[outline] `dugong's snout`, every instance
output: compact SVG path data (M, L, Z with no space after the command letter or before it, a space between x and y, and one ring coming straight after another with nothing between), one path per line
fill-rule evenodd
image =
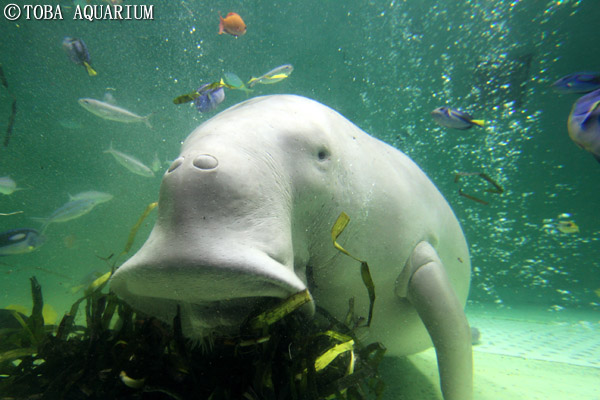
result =
M216 255L206 256L189 248L165 249L151 237L143 247L117 270L111 279L111 290L133 307L141 311L170 323L180 306L185 333L189 335L201 335L208 331L226 331L239 326L252 314L260 311L275 299L283 299L305 289L306 286L293 271L268 255L257 249L238 250ZM312 303L302 311L312 314L314 307Z
M121 298L138 310L171 323L179 305L185 334L194 334L239 326L252 312L261 311L272 299L284 299L306 288L306 284L294 272L294 254L290 238L289 201L271 164L260 158L253 158L233 145L222 143L222 135L208 135L203 139L186 141L181 153L164 175L160 191L157 221L149 237L140 250L117 270L111 280L111 289ZM312 301L307 311L315 311Z

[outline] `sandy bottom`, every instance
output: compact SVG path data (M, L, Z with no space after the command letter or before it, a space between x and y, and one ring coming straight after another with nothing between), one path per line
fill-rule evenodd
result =
M470 323L481 331L481 344L474 346L474 400L563 400L567 399L590 400L600 400L600 317L597 313L569 312L554 313L534 308L498 311L481 307L467 311ZM404 358L388 358L383 361L380 370L386 383L385 399L406 400L442 400L439 385L435 352L431 349L422 353Z

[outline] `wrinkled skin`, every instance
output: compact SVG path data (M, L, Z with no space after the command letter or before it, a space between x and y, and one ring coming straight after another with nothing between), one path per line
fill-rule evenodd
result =
M182 321L186 335L197 335L234 330L243 320L250 309L266 298L285 298L308 287L315 302L340 319L348 312L348 299L354 296L356 314L367 317L369 302L360 274L359 263L335 250L331 240L331 229L339 214L345 211L352 219L338 241L353 255L369 262L377 296L368 340L383 342L392 356L414 353L435 345L445 400L467 400L472 398L472 370L470 332L463 310L470 284L470 259L464 235L449 205L428 178L405 154L370 136L327 106L299 96L280 95L254 98L222 112L197 128L184 142L181 153L166 172L160 190L158 219L148 240L138 252L117 270L111 281L112 290L134 307L170 322L178 304L182 306Z

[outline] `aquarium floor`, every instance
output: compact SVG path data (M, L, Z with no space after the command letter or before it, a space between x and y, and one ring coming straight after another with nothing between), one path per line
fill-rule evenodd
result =
M513 400L517 399L538 400L562 400L567 399L600 400L600 317L597 313L568 311L556 313L533 307L527 308L498 310L491 307L480 306L467 309L471 326L479 328L481 335L480 345L474 346L474 400ZM385 398L399 400L440 400L435 352L431 349L422 353L402 359L387 359L382 369L387 386Z

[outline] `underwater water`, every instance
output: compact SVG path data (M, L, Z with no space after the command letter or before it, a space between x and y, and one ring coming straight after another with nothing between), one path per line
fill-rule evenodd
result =
M22 190L0 197L0 213L23 212L0 216L0 232L18 228L41 229L41 223L31 217L47 217L77 193L94 190L115 196L79 218L47 226L44 244L31 253L0 257L0 307L14 305L31 306L29 277L35 274L43 288L45 300L60 316L80 294L77 290L90 274L107 272L127 241L130 230L148 204L157 200L162 173L178 154L181 143L195 127L213 115L251 96L288 93L307 96L335 109L367 132L405 152L427 173L453 207L469 243L473 271L467 311L474 309L478 323L491 315L522 315L511 310L536 310L523 316L523 320L555 321L566 315L585 329L566 332L570 336L598 331L600 300L600 217L598 213L600 165L591 155L573 143L567 133L567 115L580 95L556 93L550 85L562 76L579 71L600 71L600 55L594 41L600 16L600 4L597 0L347 1L222 1L176 0L139 2L153 6L153 20L73 20L76 1L47 1L52 7L61 6L64 20L9 20L0 15L0 60L9 90L0 85L0 136L9 123L13 99L18 105L9 145L0 147L0 176L10 176ZM226 99L214 110L202 114L189 104L173 105L173 99L233 72L246 81L284 63L295 66L290 77L272 85L256 85L252 93L226 89ZM78 105L78 98L103 99L108 92L119 106L150 119L151 129L143 123L123 123L100 118ZM485 127L461 131L438 126L429 113L439 106L458 108L486 121ZM150 165L155 157L162 163L153 178L133 174L104 152L111 146ZM61 45L65 35L85 40L97 76L89 76L85 68L70 61ZM232 11L242 15L248 29L244 36L218 35L219 15ZM474 176L454 178L458 172L484 172L503 188L502 194L486 192L488 183ZM130 255L144 242L156 218L155 212L144 221ZM577 233L559 229L567 221L578 225ZM459 189L486 201L487 205L459 195ZM585 365L600 370L597 355ZM486 326L479 326L484 342Z

